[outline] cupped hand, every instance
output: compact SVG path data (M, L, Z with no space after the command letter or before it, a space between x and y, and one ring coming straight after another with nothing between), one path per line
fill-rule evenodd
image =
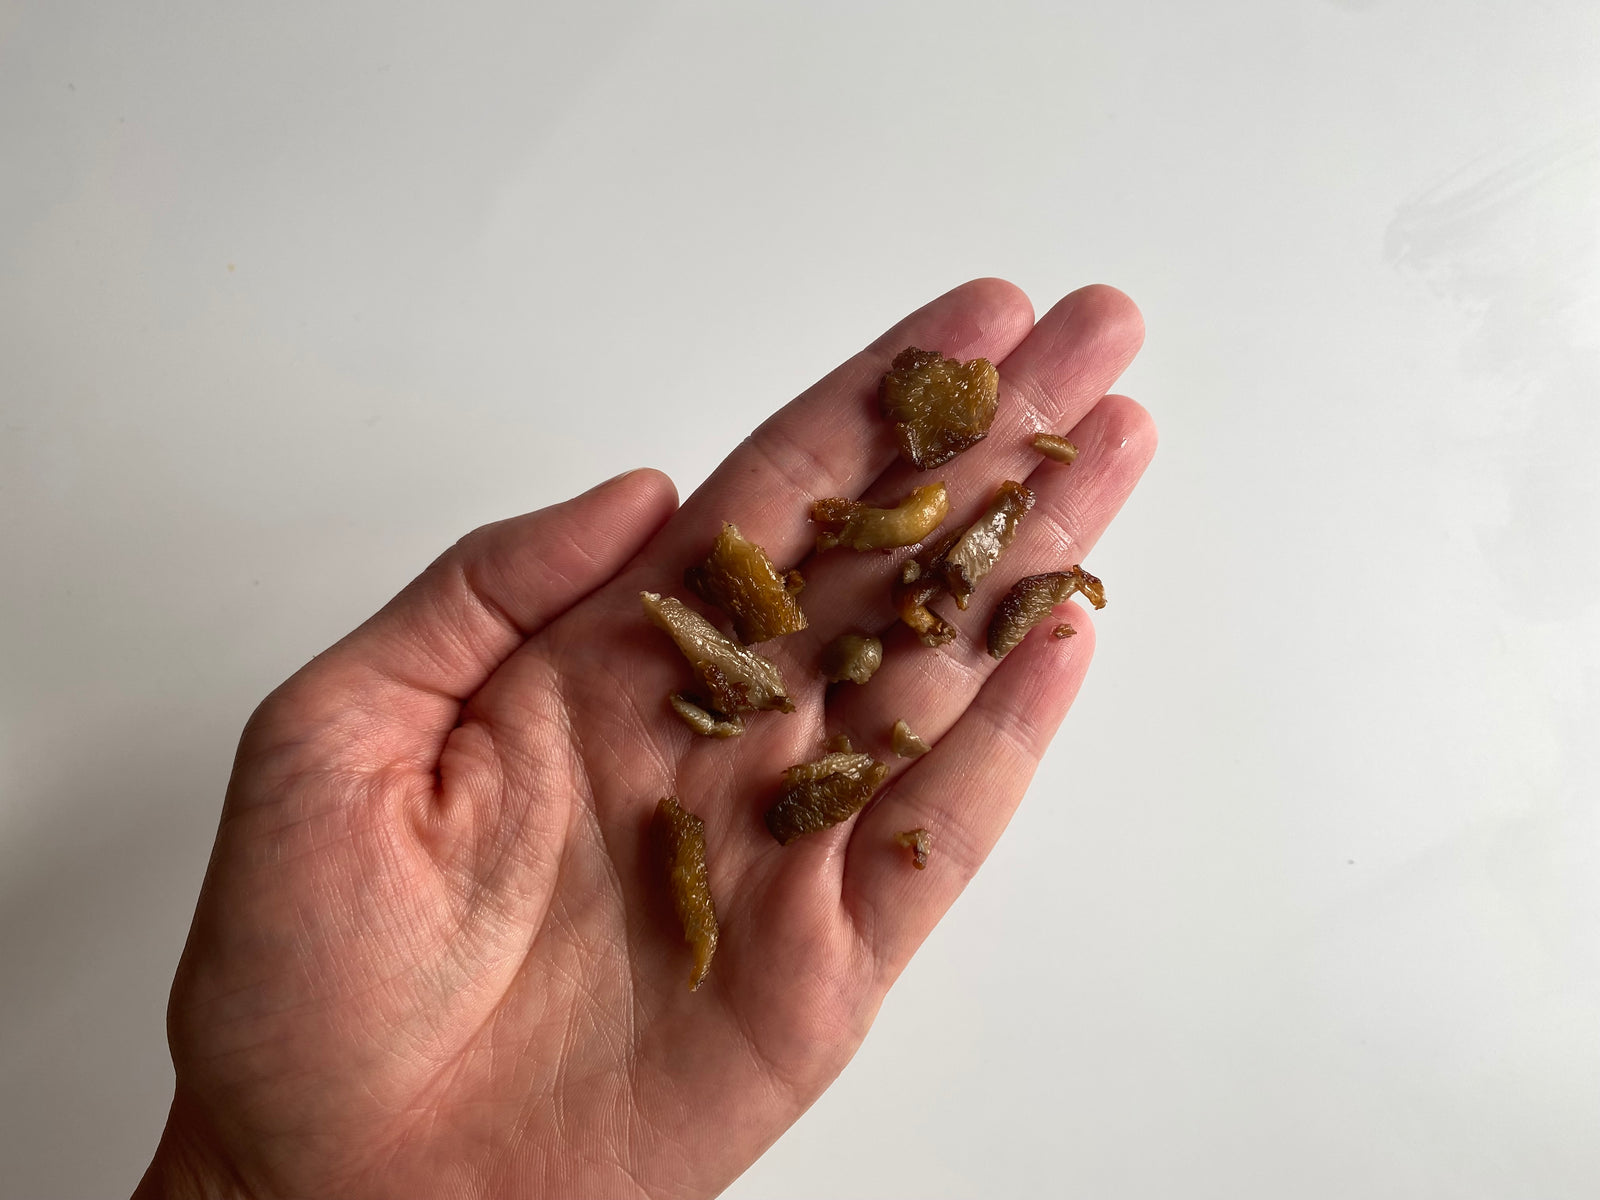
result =
M922 308L762 424L680 509L664 475L636 470L565 503L469 533L370 621L305 667L264 702L246 726L168 1017L177 1088L167 1128L139 1194L276 1197L702 1197L722 1190L814 1101L856 1051L891 983L994 846L1083 679L1095 641L1086 613L1070 609L1073 639L1034 634L998 665L982 649L987 613L1015 578L1081 562L1136 483L1155 447L1153 424L1132 400L1105 394L1139 349L1143 323L1125 296L1100 286L1070 294L1036 324L1026 298L1010 284L982 279ZM696 738L665 705L668 693L691 685L689 665L640 612L640 590L675 591L726 520L804 576L809 629L759 647L783 668L797 710L755 715L741 738ZM893 624L887 586L900 554L812 553L811 501L839 494L885 503L936 477L950 485L952 525L976 515L1002 478L1026 480L1039 501L967 612L944 608L963 636L931 651ZM1000 410L988 440L924 477L901 464L875 389L892 356L911 344L1000 365ZM761 823L784 767L810 759L839 731L894 767L889 783L855 821L780 847ZM689 991L690 958L651 850L650 815L668 793L703 818L722 941L703 987ZM850 629L882 635L885 663L867 685L825 685L816 668L820 647ZM1040 458L1027 444L1037 430L1069 431L1082 452L1070 469ZM913 761L889 753L889 728L902 718L934 748ZM926 827L935 841L927 870L914 871L895 831Z

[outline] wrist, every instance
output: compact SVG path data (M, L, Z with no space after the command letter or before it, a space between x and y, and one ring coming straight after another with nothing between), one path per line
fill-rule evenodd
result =
M195 1131L191 1123L182 1118L179 1101L175 1099L152 1160L134 1192L131 1200L251 1200L251 1194L233 1172Z

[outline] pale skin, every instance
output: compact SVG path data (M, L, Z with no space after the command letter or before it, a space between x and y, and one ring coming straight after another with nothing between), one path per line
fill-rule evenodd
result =
M244 732L168 1018L177 1087L166 1129L136 1197L711 1197L727 1186L817 1099L856 1051L892 982L993 848L1082 682L1095 646L1092 622L1076 604L1057 610L1079 633L1062 642L1041 626L999 665L984 653L983 630L994 604L1017 577L1084 562L1155 451L1154 425L1134 401L1107 393L1141 346L1142 318L1122 293L1098 286L1070 294L1037 322L1023 293L1000 280L977 280L928 304L764 422L681 507L665 475L635 470L557 506L482 528L459 541L377 615L283 684L257 710ZM758 647L783 668L797 711L754 715L744 736L725 741L695 737L666 706L667 693L693 686L688 664L639 610L642 589L683 595L682 569L703 557L724 519L806 577L807 630ZM811 501L833 495L886 504L937 478L949 484L952 522L971 520L1003 478L1026 481L1039 501L967 612L940 606L962 637L933 651L893 626L887 580L906 553L812 552ZM900 463L874 393L889 360L908 344L996 362L1002 376L999 414L988 440L924 476ZM760 821L784 767L815 757L838 731L894 768L874 804L853 821L780 848ZM704 986L688 990L689 958L647 836L656 800L671 793L704 820L722 941ZM820 647L849 629L881 635L886 661L870 683L827 685L816 671ZM1070 469L1044 459L1027 444L1038 430L1068 434L1081 452ZM889 730L902 717L933 749L914 761L892 756ZM917 826L934 834L928 868L917 872L893 835Z

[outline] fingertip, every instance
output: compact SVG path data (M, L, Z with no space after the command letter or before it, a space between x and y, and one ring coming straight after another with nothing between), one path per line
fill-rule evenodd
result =
M1113 393L1105 395L1095 407L1106 419L1106 440L1113 442L1113 448L1137 462L1140 470L1152 459L1159 443L1159 433L1152 415L1140 403L1125 395Z
M1008 324L1031 328L1035 318L1034 308L1028 296L1018 285L999 277L979 277L961 284L946 295L960 298L975 307L989 313Z
M1097 283L1084 286L1068 294L1057 307L1071 305L1075 313L1090 320L1120 342L1130 346L1135 353L1144 344L1145 324L1142 312L1129 296L1114 286Z
M656 468L642 467L626 471L590 489L590 494L614 491L613 502L620 502L633 510L638 519L661 523L677 509L679 501L676 486L670 477Z

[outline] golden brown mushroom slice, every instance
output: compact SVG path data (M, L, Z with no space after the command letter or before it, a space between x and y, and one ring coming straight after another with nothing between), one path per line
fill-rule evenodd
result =
M1066 464L1072 463L1080 453L1075 444L1063 436L1047 433L1038 433L1031 440L1031 447L1051 460Z
M930 855L932 844L931 834L924 828L920 828L899 832L894 835L896 843L912 851L912 864L917 870L925 869Z
M993 569L1001 554L1014 538L1019 524L1034 504L1034 493L1020 482L1007 480L1000 485L988 509L964 531L933 567L960 609L965 609L979 581Z
M676 913L692 953L692 965L689 980L690 990L697 990L706 977L718 943L719 927L707 875L705 834L703 821L683 808L675 795L659 800L655 814L655 834L666 868L668 884Z
M646 617L671 637L694 668L708 692L714 710L730 716L748 712L771 710L790 712L794 709L778 667L771 661L726 637L709 621L673 597L646 591L640 594Z
M915 758L928 753L931 749L922 738L915 733L903 719L898 719L892 728L891 735L891 743L894 753L900 758Z
M881 665L883 656L882 641L869 635L847 633L833 640L822 652L819 666L824 677L831 682L851 681L857 684L865 684Z
M1083 594L1097 610L1105 606L1103 583L1076 564L1067 571L1044 573L1023 578L1013 585L997 607L988 629L987 639L988 653L997 660L1002 659L1021 642L1032 628L1050 616L1054 608L1076 594ZM1070 626L1064 625L1053 631L1056 637L1070 636Z
M896 356L880 387L880 405L885 416L894 422L902 456L921 471L939 466L986 437L997 410L998 372L988 360L979 358L964 362L944 358L937 352L910 347Z
M745 730L744 719L738 715L726 716L708 709L691 697L681 693L669 695L669 703L676 714L697 734L723 739L741 735Z
M903 547L920 543L943 522L949 511L948 493L944 484L940 482L911 490L894 508L876 508L842 497L820 499L812 505L811 518L819 527L815 549L820 552L841 545L857 551Z
M743 537L735 525L725 522L704 564L685 571L685 584L703 599L730 614L738 640L748 645L805 629L808 622L795 597L805 584L798 572L779 573L761 547Z
M767 827L777 841L786 845L802 835L834 826L848 819L865 806L888 775L888 766L866 754L837 750L811 762L793 766L784 772L782 790L778 799L764 814Z

